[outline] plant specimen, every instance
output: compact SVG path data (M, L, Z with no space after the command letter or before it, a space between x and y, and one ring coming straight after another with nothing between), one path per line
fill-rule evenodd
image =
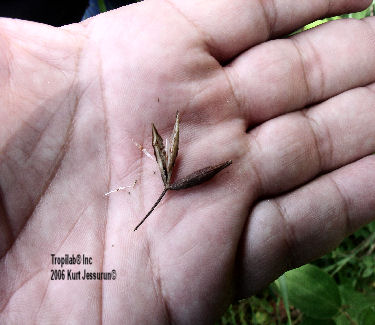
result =
M176 119L173 131L170 140L170 146L169 150L165 150L162 137L159 134L154 124L152 124L152 145L154 149L154 154L159 167L164 186L164 190L150 210L137 226L135 227L134 231L136 231L153 211L160 202L168 190L179 190L189 188L193 186L201 184L209 180L220 171L229 166L233 162L230 160L213 166L209 166L202 169L198 170L179 180L178 180L171 184L171 181L173 169L178 152L179 146L179 111L176 114Z

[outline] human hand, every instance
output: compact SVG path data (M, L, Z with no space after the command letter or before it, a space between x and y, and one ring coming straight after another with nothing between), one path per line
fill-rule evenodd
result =
M358 1L312 2L307 0L290 2L224 1L176 1L148 1L103 14L81 23L57 29L32 23L4 19L0 21L1 149L0 173L1 203L0 319L2 323L99 323L160 324L164 323L209 324L233 297L253 294L289 268L303 264L333 248L348 234L373 219L375 206L374 169L375 132L374 93L374 20L356 21L336 21L288 39L269 40L282 36L320 17L363 9L371 1ZM141 153L132 140L142 144L151 153L151 121L165 138L172 131L176 109L181 113L180 150L176 168L176 179L202 167L232 159L234 163L206 184L179 192L169 192L147 221L134 233L133 228L141 220L163 189L156 163ZM116 280L51 280L51 270L117 272ZM92 265L55 266L51 264L51 254L62 256L75 253L92 257ZM103 193L115 187L133 184L134 188L103 198Z

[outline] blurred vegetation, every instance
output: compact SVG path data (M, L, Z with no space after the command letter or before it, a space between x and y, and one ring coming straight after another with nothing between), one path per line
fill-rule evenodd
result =
M286 324L296 324L307 325L311 324L364 325L375 325L375 221L356 232L344 240L340 246L330 253L312 263L286 273L262 292L257 295L241 301L229 308L219 323L225 325L244 324L265 324L269 325ZM290 323L288 319L288 312L290 316Z

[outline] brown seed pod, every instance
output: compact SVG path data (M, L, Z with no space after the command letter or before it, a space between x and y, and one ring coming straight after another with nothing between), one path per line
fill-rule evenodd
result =
M177 111L176 115L176 119L173 132L171 136L170 144L170 148L168 152L165 151L162 137L159 134L153 123L152 126L152 143L154 150L155 157L159 167L164 186L164 190L159 197L150 210L137 226L135 227L134 231L138 229L140 226L148 217L158 205L168 190L179 190L189 188L203 183L209 180L222 170L232 164L232 160L227 161L217 165L205 167L205 168L198 170L179 180L170 185L170 181L172 176L174 164L178 153L179 145L179 114Z
M203 183L209 180L213 177L219 172L230 165L233 162L230 160L214 166L209 166L202 169L196 171L170 185L169 188L171 190L179 190L189 188Z
M152 124L152 144L154 149L154 153L156 160L158 164L161 175L164 185L167 185L167 163L166 154L164 146L162 137L159 134L154 124Z
M168 153L167 151L167 183L169 184L171 180L173 169L177 155L178 155L179 143L179 112L177 111L176 115L176 119L173 132L171 136L170 143L170 148Z

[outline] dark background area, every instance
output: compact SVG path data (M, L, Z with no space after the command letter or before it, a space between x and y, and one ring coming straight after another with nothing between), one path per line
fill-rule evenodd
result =
M61 26L81 21L83 15L86 9L89 4L89 0L0 0L0 17L5 17L16 18L38 22L39 22L55 26ZM108 9L119 7L131 3L136 2L136 0L105 0Z
M80 21L88 4L88 0L2 0L0 3L0 17L8 17L34 21L44 23L55 26L60 26Z

